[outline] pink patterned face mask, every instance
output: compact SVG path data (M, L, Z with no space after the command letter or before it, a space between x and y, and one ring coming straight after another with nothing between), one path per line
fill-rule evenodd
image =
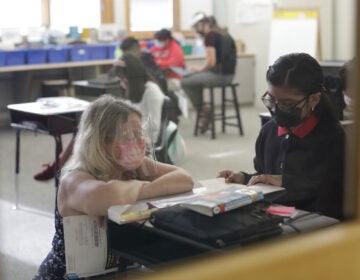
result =
M139 167L140 167L144 159L146 146L146 141L144 140L140 140L140 141L128 143L126 144L117 144L117 146L119 150L119 155L117 159L118 164L128 170L134 170Z

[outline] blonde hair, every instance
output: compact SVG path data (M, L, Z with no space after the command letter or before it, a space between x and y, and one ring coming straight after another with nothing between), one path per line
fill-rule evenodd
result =
M90 174L100 180L108 181L113 165L113 161L106 151L106 147L109 143L113 143L115 138L120 135L121 127L128 119L131 114L137 114L141 120L142 114L129 104L110 95L103 95L89 105L89 106L83 113L80 120L72 157L62 170L62 176L73 170L80 170Z

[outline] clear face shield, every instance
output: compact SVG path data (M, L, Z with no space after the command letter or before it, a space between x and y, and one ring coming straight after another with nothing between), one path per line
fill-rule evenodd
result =
M157 173L157 161L155 155L155 151L154 144L152 136L152 132L153 128L149 119L147 119L142 123L141 127L131 127L127 126L123 128L120 132L120 136L118 140L115 145L118 150L118 156L116 160L118 164L128 171L137 171L142 173L146 177L151 177ZM145 158L151 159L147 161Z

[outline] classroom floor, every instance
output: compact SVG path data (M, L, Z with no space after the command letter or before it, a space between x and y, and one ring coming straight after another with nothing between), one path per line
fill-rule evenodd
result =
M52 137L26 132L21 132L20 173L19 183L20 187L20 210L12 210L14 199L15 138L15 132L10 128L1 128L0 133L0 274L0 279L5 280L11 279L24 280L32 279L39 265L50 249L54 228L53 214L55 197L54 188L54 180L40 182L33 180L32 176L42 168L42 164L53 160L55 143ZM259 113L265 111L263 107L242 106L241 113L245 135L240 137L237 127L227 127L227 132L222 135L219 121L217 125L217 137L214 141L210 137L210 131L203 135L193 136L195 114L191 113L188 119L181 119L179 129L186 142L187 155L182 167L190 172L195 180L215 178L218 170L225 169L245 170L251 172L253 168L252 161L254 154L254 144L260 128L260 123ZM70 135L66 135L62 138L65 145Z

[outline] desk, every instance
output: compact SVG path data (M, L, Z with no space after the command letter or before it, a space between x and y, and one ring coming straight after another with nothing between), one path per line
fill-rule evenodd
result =
M75 95L80 98L88 100L92 100L98 97L102 94L108 93L114 95L112 96L120 97L124 97L123 91L121 90L120 83L116 84L99 84L91 83L87 80L79 80L81 81L76 81L72 82L72 84L75 88Z
M19 178L20 142L20 131L23 130L33 131L34 132L53 136L55 140L55 152L56 170L59 171L59 156L61 152L62 143L61 142L61 134L75 133L79 114L88 106L88 102L79 99L68 97L54 97L52 98L43 98L41 102L34 102L14 104L6 105L10 113L10 117L11 127L16 128L16 141L15 164L15 182L14 186L15 190L15 204L14 208L17 209L19 202ZM55 177L55 187L57 187L59 182L58 174Z
M240 249L245 246L233 245L219 249L211 246L174 233L153 227L148 222L144 223L135 223L120 225L110 221L108 229L110 246L114 254L145 265L153 268L159 265L201 256L203 256L207 253L216 254L220 254L228 252L229 250ZM303 233L330 226L335 225L340 222L335 219L317 214L299 210L296 211L299 218L294 225L280 224L283 230L282 234L263 241L257 241L257 244L266 241L277 240L299 234L299 230Z

